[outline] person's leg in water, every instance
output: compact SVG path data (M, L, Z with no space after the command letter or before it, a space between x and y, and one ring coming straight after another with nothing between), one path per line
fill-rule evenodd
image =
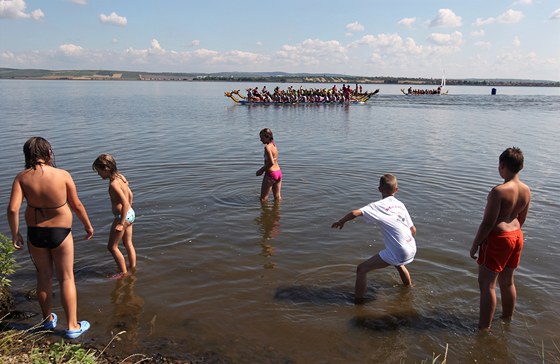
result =
M355 304L364 304L364 297L367 290L367 273L373 270L380 269L389 266L389 264L382 260L378 253L376 255L358 265L356 273L355 294Z
M514 282L514 268L506 267L503 271L499 273L498 278L498 283L500 288L502 308L502 314L501 318L505 320L511 320L513 315L516 302L516 288Z
M265 174L263 177L261 188L261 194L260 196L261 202L266 202L268 199L270 193L275 182L273 178Z
M279 181L275 182L272 188L275 202L279 202L281 199L281 192L282 180L280 179Z
M117 219L114 219L111 228L107 248L109 250L118 266L119 272L115 276L115 277L127 274L127 268L125 259L123 255L118 246L119 241L122 239L125 232L115 230L116 226L121 222Z
M400 265L402 266L395 266L395 267L398 271L404 286L408 287L412 287L413 286L409 271L408 270L404 265Z
M136 268L136 254L132 239L133 233L133 225L127 222L126 225L129 225L125 229L122 239L124 246L126 250L129 264L129 268L133 273Z
M497 302L496 293L496 283L499 274L487 268L483 265L479 265L479 274L478 278L480 293L480 308L478 328L482 330L490 330L491 325Z

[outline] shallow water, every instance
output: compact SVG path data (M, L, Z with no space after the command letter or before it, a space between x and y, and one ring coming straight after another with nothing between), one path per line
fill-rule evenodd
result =
M112 350L122 352L157 352L182 355L211 351L233 362L398 362L415 363L443 353L449 343L448 362L552 362L560 356L559 310L560 286L557 276L560 249L556 241L560 199L560 174L558 166L560 90L545 88L498 88L498 96L490 96L490 88L450 87L450 96L402 96L397 85L366 86L382 90L365 105L237 106L223 96L224 90L245 89L249 84L216 83L158 82L0 81L0 113L4 130L0 137L0 203L6 207L13 178L23 166L22 145L29 136L40 135L52 142L58 166L71 172L97 233L91 241L82 241L82 227L75 221L76 275L79 297L79 319L88 319L93 326L82 340L106 343L118 331L127 330ZM526 244L516 278L518 300L515 320L507 325L496 318L491 335L479 335L475 329L478 318L477 267L469 256L470 244L481 219L488 190L500 182L496 160L504 148L514 145L523 148L526 163L521 178L532 187L533 201L525 227ZM357 219L338 232L329 225L349 211L379 198L376 188L380 174L392 172L399 178L399 197L406 205L418 230L416 260L408 266L416 288L409 290L400 287L398 273L391 267L369 274L369 302L360 308L351 304L356 265L383 247L380 229ZM104 151L113 154L134 189L137 220L133 232L139 261L137 275L120 280L109 280L116 266L105 246L112 219L106 185L90 167L96 156ZM274 131L284 177L282 204L261 206L258 200L260 180L254 173L262 165L262 148L257 132L267 126ZM16 254L21 266L13 278L13 287L21 302L18 308L39 312L38 303L25 301L21 296L34 287L35 271L26 253ZM9 236L6 219L1 219L0 231ZM63 314L57 291L54 311Z

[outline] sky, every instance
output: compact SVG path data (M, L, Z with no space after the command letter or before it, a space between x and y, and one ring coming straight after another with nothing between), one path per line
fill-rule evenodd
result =
M270 1L242 0L0 0L0 67L15 68L118 70L149 72L248 72L333 73L360 76L441 78L444 72L448 79L465 78L498 78L560 81L560 0L540 0L292 0Z

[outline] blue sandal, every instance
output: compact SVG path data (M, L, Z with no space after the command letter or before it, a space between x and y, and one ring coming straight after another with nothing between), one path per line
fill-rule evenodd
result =
M81 329L73 330L65 330L65 337L70 339L74 339L79 337L79 336L85 332L90 328L90 324L89 322L84 320L79 322L80 328Z
M54 330L54 329L57 325L57 316L55 313L51 313L52 317L52 320L44 322L43 325L42 324L44 330Z

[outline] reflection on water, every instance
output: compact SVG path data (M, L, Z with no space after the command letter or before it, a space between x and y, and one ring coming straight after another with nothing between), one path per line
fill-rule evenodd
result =
M135 291L135 284L138 277L133 273L115 280L115 287L111 293L112 312L109 329L109 334L112 336L122 331L127 332L122 337L126 339L130 345L135 345L137 340L139 323L143 312L144 304L144 300Z
M275 300L283 301L293 303L311 303L320 305L325 304L336 304L340 305L347 304L353 304L354 300L353 299L354 295L353 292L346 292L346 287L324 287L300 286L289 286L277 288L274 297Z
M273 245L273 241L280 232L280 202L275 202L271 205L267 202L261 202L261 212L259 217L255 218L255 222L259 225L259 231L262 236L260 240L261 251L260 255L267 258L267 262L262 265L266 269L272 269L277 265L271 260L276 251Z
M75 264L80 316L93 323L84 339L106 344L116 332L127 331L115 344L115 350L177 354L213 352L213 356L230 362L309 363L420 362L449 349L448 362L543 362L538 353L543 343L547 360L560 356L554 347L560 342L560 285L556 274L560 248L556 241L560 202L560 171L556 157L560 148L558 113L560 101L557 90L501 89L499 97L490 97L487 89L452 87L447 97L404 97L396 86L386 85L368 104L351 106L257 107L232 106L223 96L224 89L243 89L254 85L213 83L14 81L0 80L2 131L0 135L0 205L6 206L12 180L23 166L22 145L30 135L42 135L52 142L59 166L70 171L97 233L90 242L75 238ZM479 336L476 330L479 296L475 265L467 251L481 219L488 191L501 180L497 171L497 155L511 145L521 146L527 158L521 178L534 190L533 202L525 227L526 244L516 278L518 298L515 320L509 325L495 319L491 335ZM399 197L406 205L418 230L416 259L408 266L416 287L403 291L397 271L388 268L368 274L369 302L362 307L352 305L356 265L383 247L380 230L356 218L345 234L336 234L329 225L350 208L378 199L377 180L382 173L394 173L399 179ZM90 165L100 152L110 152L125 163L119 167L135 187L137 274L115 281L104 278L115 262L107 256L105 233L113 220L106 195ZM282 147L283 199L280 204L259 204L259 184L253 174L262 163L262 144L254 138L263 127L271 128ZM11 279L19 297L35 286L34 267L25 254L18 254L19 270ZM19 310L37 312L37 302L21 300ZM10 231L4 218L0 222L3 233Z
M423 312L414 306L414 289L406 288L401 288L399 292L393 297L393 302L385 312L368 312L361 306L357 307L359 312L351 321L354 326L359 328L376 331L408 330L433 332L439 330L443 329L464 334L474 333L475 329L467 323L470 321L465 317L461 317L454 313L446 312L439 310Z

